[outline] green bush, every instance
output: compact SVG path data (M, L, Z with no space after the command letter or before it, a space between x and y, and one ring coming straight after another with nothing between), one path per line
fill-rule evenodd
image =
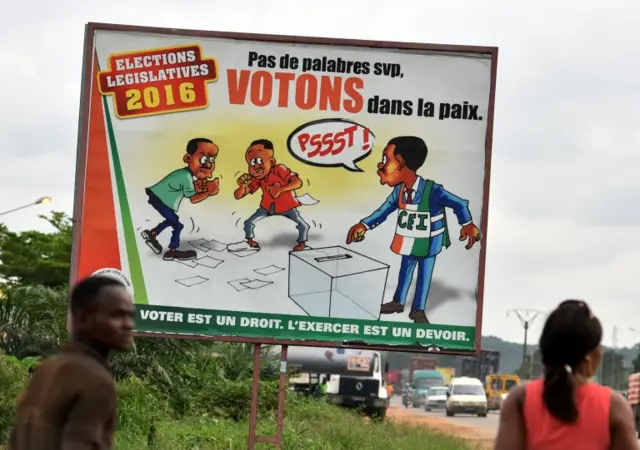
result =
M152 382L131 376L117 382L119 427L116 437L116 450L238 450L246 448L248 436L248 420L251 392L251 380L224 380L202 374L201 379L191 385L203 386L200 390L190 391L189 409L181 415L171 407L167 393L159 391ZM446 450L458 450L469 449L463 441L433 433L427 430L396 425L388 422L368 422L353 412L332 406L324 402L287 392L285 419L284 448L288 450L350 450L356 448L371 450L430 448ZM0 447L5 442L14 419L16 400L26 383L28 376L27 370L21 363L0 356L0 427ZM274 435L276 431L276 418L278 382L266 381L260 385L258 435ZM188 398L187 384L180 384L181 376L173 380L172 388L183 397ZM257 449L271 449L268 444L260 444Z
M170 416L169 408L165 400L157 395L139 379L135 377L130 378L117 383L118 406L118 425L120 429L125 430L129 434L139 436L146 436L149 432L151 425L163 420L167 420Z
M0 444L6 442L15 418L17 404L17 400L21 393L28 377L28 370L20 362L10 359L0 352Z
M239 421L248 418L250 411L252 384L252 379L237 381L221 380L208 386L197 394L196 401L201 413L212 415L217 417L231 419L235 421ZM279 386L279 382L262 382L259 391L259 406L261 411L271 411L277 409L277 399Z
M134 352L117 354L112 359L114 375L117 381L119 427L116 436L116 449L127 450L239 450L247 447L253 366L253 346L246 344L225 344L166 339L136 338ZM5 443L15 418L16 402L28 379L29 368L54 352L64 338L65 296L63 292L39 287L25 287L6 291L0 302L0 344L8 356L0 353L0 450ZM466 449L464 443L423 430L398 426L387 422L367 421L353 412L334 407L321 401L286 392L284 448L290 450L343 450L360 449L373 450L429 448L448 450ZM263 346L259 402L258 435L274 435L276 431L276 414L279 385L278 366L268 348ZM268 444L258 444L257 449L272 449Z
M412 450L420 448L428 448L446 450L468 450L469 448L464 441L434 433L427 430L394 424L389 422L367 422L352 412L332 406L316 400L301 398L291 395L287 399L285 414L285 426L283 447L287 450L351 450L355 449L378 450ZM129 450L145 450L150 448L154 450L238 450L247 448L248 430L248 421L237 422L230 420L206 416L186 418L180 421L166 421L157 424L157 431L153 447L148 447L143 436L134 436L121 429L118 435L116 449ZM276 431L275 413L262 412L258 424L258 435L274 435ZM269 444L257 444L258 449L273 449Z

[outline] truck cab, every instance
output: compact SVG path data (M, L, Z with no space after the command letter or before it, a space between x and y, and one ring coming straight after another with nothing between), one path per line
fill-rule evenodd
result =
M437 370L417 370L413 372L412 391L412 405L416 408L426 405L426 400L431 387L440 386L444 385L444 380L441 372Z
M511 389L521 384L521 380L517 375L511 374L491 374L486 377L485 383L488 408L490 410L499 410L503 400Z
M452 380L451 386L448 394L446 404L446 415L452 417L456 414L464 413L465 414L473 414L479 417L487 417L487 400L482 383L479 379L468 377L459 377Z
M365 350L318 348L303 347L294 347L289 349L288 363L301 373L290 381L294 390L302 390L295 386L298 380L308 381L312 384L324 379L326 383L326 392L327 400L333 404L348 408L362 408L366 414L373 417L384 418L389 404L389 397L384 378L384 369L380 352ZM312 392L316 389L312 387L308 390ZM305 378L305 374L313 374Z

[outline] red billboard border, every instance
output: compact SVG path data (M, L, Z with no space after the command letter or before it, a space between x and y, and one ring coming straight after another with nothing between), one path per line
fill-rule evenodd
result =
M481 229L482 233L476 297L477 301L475 346L475 352L443 350L440 354L462 355L479 354L481 348L482 320L489 203L494 114L498 55L498 47L414 43L408 42L377 41L261 34L205 31L182 29L138 26L94 22L86 24L84 42L77 150L76 177L74 195L72 253L70 282L71 286L76 281L78 273L78 260L80 252L81 235L80 231L84 210L85 176L87 161L90 96L94 81L92 76L95 55L94 50L94 37L96 31L110 31L128 33L138 33L199 38L211 38L293 44L308 44L358 47L378 49L413 50L428 52L460 54L480 54L491 58L491 71L488 110L485 143L485 167L483 185L483 199ZM351 345L335 341L279 340L275 338L245 338L237 336L210 336L136 332L136 336L146 337L173 338L272 345L322 347L360 348L381 351L394 351L418 353L430 353L425 346L374 346L356 343Z

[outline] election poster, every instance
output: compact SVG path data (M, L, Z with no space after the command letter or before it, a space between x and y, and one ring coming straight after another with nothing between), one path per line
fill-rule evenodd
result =
M497 49L247 35L89 24L87 28L80 124L72 275L76 280L96 273L119 278L134 294L137 332L298 345L361 346L448 352L474 352L481 319L489 186L490 152Z

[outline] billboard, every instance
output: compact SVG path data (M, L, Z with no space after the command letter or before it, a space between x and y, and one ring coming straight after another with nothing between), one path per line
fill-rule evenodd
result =
M76 189L73 278L104 272L125 281L135 297L138 333L329 347L350 346L419 351L473 352L480 334L489 187L490 152L497 49L221 33L89 24L86 36Z

